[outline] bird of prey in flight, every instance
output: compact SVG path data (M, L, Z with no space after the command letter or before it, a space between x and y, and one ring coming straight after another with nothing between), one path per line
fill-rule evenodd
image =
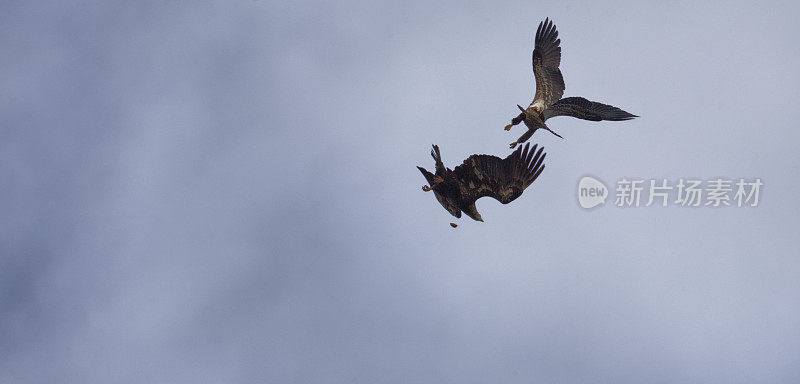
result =
M536 130L542 128L547 130L559 137L563 137L551 130L545 123L547 119L557 116L569 116L581 119L595 121L607 120L614 121L628 120L638 116L631 114L616 107L592 101L579 97L562 98L565 87L564 81L559 67L561 60L561 53L560 40L555 26L549 18L539 24L535 38L535 45L532 56L533 71L536 82L536 91L534 99L526 110L517 104L522 113L512 119L511 124L506 125L505 130L509 130L515 125L523 121L528 129L517 141L510 144L511 148L528 140Z
M435 162L435 174L417 166L429 184L421 188L425 191L432 191L441 205L456 218L460 218L462 211L474 220L483 221L475 206L475 201L487 195L506 205L518 197L541 173L545 167L543 163L546 155L540 147L537 152L537 144L530 148L530 143L520 147L504 159L495 156L475 154L467 158L463 163L452 170L444 166L438 146L433 145L431 154Z

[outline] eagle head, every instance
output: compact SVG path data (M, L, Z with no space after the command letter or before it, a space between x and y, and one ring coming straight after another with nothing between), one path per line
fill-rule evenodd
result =
M474 220L483 222L483 220L474 203L468 206L463 210L465 214Z

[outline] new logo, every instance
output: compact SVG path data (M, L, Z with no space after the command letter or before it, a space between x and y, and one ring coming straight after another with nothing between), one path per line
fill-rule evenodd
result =
M582 208L588 209L604 203L608 195L608 189L601 181L589 176L585 176L579 181L578 190L578 201Z

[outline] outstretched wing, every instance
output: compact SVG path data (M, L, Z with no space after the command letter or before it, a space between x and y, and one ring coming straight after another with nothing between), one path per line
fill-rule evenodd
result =
M535 47L532 56L533 71L536 81L536 93L533 101L528 108L534 108L537 113L541 113L562 97L564 92L565 86L562 75L559 68L561 57L560 39L558 39L558 32L550 19L547 19L539 24L535 39Z
M615 121L623 121L639 117L613 106L591 101L581 97L570 97L559 100L544 112L544 116L545 120L558 116L569 116L592 121L600 121L604 120Z
M460 184L462 200L466 205L474 203L478 199L485 196L491 196L505 205L519 197L523 192L541 173L545 167L543 162L546 155L541 147L537 152L538 143L531 148L529 143L519 148L503 160L496 156L484 155L472 155L453 170Z

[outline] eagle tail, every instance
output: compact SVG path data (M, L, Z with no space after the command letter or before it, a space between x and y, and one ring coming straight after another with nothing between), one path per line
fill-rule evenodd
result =
M440 151L438 145L433 144L435 145L432 145L431 155L435 161L436 169L437 173L440 171L444 171L445 169L444 165L442 161Z

